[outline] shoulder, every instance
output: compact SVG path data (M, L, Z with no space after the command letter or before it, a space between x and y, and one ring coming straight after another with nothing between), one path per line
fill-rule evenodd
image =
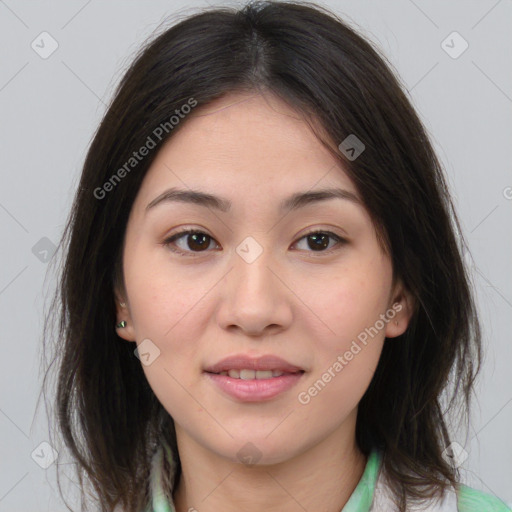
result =
M488 512L512 512L512 508L508 506L500 499L490 494L472 488L463 484L459 484L457 489L458 507L459 512L479 512L483 511Z
M408 501L407 510L410 512L512 512L512 508L508 506L500 499L490 494L474 489L463 484L459 484L456 491L452 486L444 494L442 499L433 499L427 503L418 504ZM377 485L375 492L373 507L370 512L390 512L396 508L389 491L384 485Z
M407 502L407 508L408 512L512 512L512 508L503 501L493 495L470 487L462 483L458 483L455 488L449 485L441 498L434 498L426 502L418 503L408 499ZM396 505L395 505L389 484L388 476L382 466L382 457L379 453L378 461L379 465L378 477L375 483L372 506L369 512L390 512L396 510Z

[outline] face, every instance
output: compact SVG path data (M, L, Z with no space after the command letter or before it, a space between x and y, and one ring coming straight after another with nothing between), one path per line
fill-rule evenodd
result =
M118 321L127 320L127 327L117 330L120 336L139 345L142 367L153 391L174 420L179 443L190 439L211 453L236 461L251 442L262 463L276 463L290 459L328 438L353 438L357 406L373 377L385 340L405 332L410 313L402 287L394 283L390 258L382 251L373 224L354 186L337 160L324 148L299 115L275 97L256 94L231 94L206 106L198 107L157 155L142 184L129 217L123 255L125 291L116 290L118 300L127 304L118 308ZM216 375L207 371L230 355L238 358L226 364L232 368L277 370L272 374L244 372ZM197 191L220 198L219 206L213 201L190 201L162 196L171 189L187 192ZM291 196L326 189L343 190L337 197L285 203ZM196 234L181 233L192 229Z

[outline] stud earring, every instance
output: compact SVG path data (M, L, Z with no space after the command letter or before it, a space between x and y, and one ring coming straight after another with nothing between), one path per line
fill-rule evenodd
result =
M121 301L120 306L124 308L125 306L126 308L126 303L122 302Z
M117 324L116 323L116 328L122 328L126 327L127 323L127 322L123 320L124 321L122 321Z

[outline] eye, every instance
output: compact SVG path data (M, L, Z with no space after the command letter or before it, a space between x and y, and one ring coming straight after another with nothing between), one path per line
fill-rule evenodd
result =
M197 253L204 252L210 247L210 243L215 240L210 235L198 230L186 229L175 234L163 241L162 245L181 256L190 256L194 257ZM330 253L333 248L329 243L334 240L340 246L348 242L346 240L332 232L328 231L313 231L300 238L296 244L303 240L307 240L307 246L313 250L308 252ZM172 246L179 246L177 249ZM181 246L177 242L181 242Z
M313 231L303 236L299 241L304 240L304 238L307 242L307 246L313 250L313 252L330 253L332 249L332 246L329 247L330 244L330 240L334 240L340 247L347 242L346 240L334 233L329 231Z
M163 242L163 246L168 248L172 251L182 256L194 256L194 252L202 252L206 250L214 239L207 234L201 231L188 229L178 232L167 239ZM183 247L176 249L171 246L177 241L182 241L182 238L185 242L185 249ZM188 247L192 251L187 250L187 245Z

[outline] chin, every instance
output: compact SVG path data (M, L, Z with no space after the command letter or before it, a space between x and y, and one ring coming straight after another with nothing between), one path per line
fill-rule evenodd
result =
M290 447L283 448L284 439L277 438L271 441L268 438L268 432L259 436L246 435L230 441L230 446L219 450L215 450L220 456L224 457L232 462L250 467L262 466L279 464L287 461L294 456L295 450Z

